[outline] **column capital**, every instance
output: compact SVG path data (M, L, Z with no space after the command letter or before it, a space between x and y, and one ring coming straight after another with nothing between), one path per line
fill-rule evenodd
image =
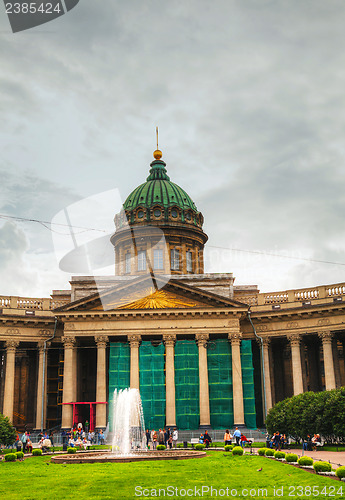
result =
M94 337L97 348L106 348L109 341L109 337L105 335L99 335Z
M60 338L65 347L65 349L71 349L75 347L76 347L76 338L71 336L64 336Z
M301 341L301 337L300 334L287 334L286 336L288 340L290 343L291 347L294 346L300 346Z
M268 348L271 343L271 337L263 336L262 337L262 344L264 348ZM257 340L259 345L261 345L261 342L258 338Z
M5 343L5 345L7 352L13 351L12 352L16 350L16 349L19 345L19 340L7 340Z
M201 346L206 347L207 343L209 339L209 334L205 333L195 334L196 341L198 346Z
M176 340L176 334L163 334L163 340L166 346L169 346L174 347Z
M130 345L131 349L133 347L139 347L139 346L141 342L141 335L137 335L131 334L132 335L128 335L128 341Z
M228 340L230 340L231 344L234 345L240 345L242 338L242 333L239 331L229 332L228 335Z
M323 344L330 343L332 342L333 336L333 332L329 331L330 330L326 330L324 331L318 332L318 335L320 339L321 339Z
M37 345L39 352L44 351L45 346L46 344L46 348L49 348L51 346L51 342L39 341L38 340Z

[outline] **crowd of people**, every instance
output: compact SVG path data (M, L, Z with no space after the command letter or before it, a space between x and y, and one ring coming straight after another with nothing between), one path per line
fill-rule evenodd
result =
M318 434L314 434L313 437L309 433L306 438L307 439L303 439L302 446L304 451L312 451L312 450L316 451L317 447L318 447L322 446L321 436Z
M269 448L273 448L277 451L279 451L282 449L288 449L289 445L289 440L286 435L287 434L281 434L277 431L271 436L267 432L266 437L266 447Z
M150 432L148 428L146 431L146 442L147 448L155 450L157 448L157 444L164 445L168 448L172 449L173 447L177 448L178 432L177 428L174 428L172 431L170 427L166 429L164 428L157 431L153 429Z
M231 432L227 428L224 435L224 446L233 444L232 443L232 439L234 438L237 446L241 446L244 448L247 443L251 446L252 442L253 441L249 439L236 427L234 432L232 436Z
M80 449L84 448L85 449L92 444L96 444L105 445L105 437L104 433L102 429L97 432L90 430L88 422L85 422L85 429L81 423L75 426L69 431L62 431L63 441L67 441L68 447L76 447Z

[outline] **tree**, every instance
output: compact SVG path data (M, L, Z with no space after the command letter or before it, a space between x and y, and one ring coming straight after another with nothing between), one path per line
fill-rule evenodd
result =
M7 446L11 445L15 442L16 438L16 431L9 419L9 418L0 413L0 444Z
M317 392L306 392L286 399L278 403L269 410L266 420L266 425L268 432L272 433L276 431L287 434L298 440L305 438L309 434L320 434L329 442L333 441L335 437L339 439L343 440L345 436L345 387L329 391Z

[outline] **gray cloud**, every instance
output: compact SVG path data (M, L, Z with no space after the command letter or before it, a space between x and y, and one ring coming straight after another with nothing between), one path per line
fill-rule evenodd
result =
M3 56L1 67L2 154L5 167L1 189L2 207L12 213L24 212L39 217L49 216L75 198L75 192L82 196L119 186L123 196L145 179L154 146L154 126L160 125L160 143L172 180L186 189L205 215L209 244L225 244L250 249L270 250L277 248L321 259L343 261L343 210L345 96L344 3L338 0L305 2L260 0L207 2L198 0L162 2L133 0L128 2L82 0L69 14L30 33L7 34L7 18L1 20ZM276 281L270 281L276 288L343 279L342 269L297 263L284 278L276 272ZM253 262L249 266L254 280L259 278L261 287L265 288L265 272ZM35 244L30 235L30 253L39 248L50 248L42 236ZM242 264L232 260L230 271L241 272ZM31 168L23 181L21 173L25 167Z

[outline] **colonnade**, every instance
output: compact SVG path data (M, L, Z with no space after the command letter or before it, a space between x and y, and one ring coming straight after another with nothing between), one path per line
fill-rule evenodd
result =
M199 397L200 427L211 426L210 415L209 392L207 357L207 345L209 338L209 334L203 333L195 336L198 347L199 369ZM232 351L233 396L234 425L244 425L244 411L242 381L242 373L240 351L240 344L242 335L239 331L228 333L228 338L231 343ZM175 376L174 355L174 350L176 339L176 335L171 334L163 335L163 339L166 349L166 426L171 427L176 426ZM128 338L130 346L130 387L139 389L139 347L141 340L141 335L130 335Z
M62 340L64 347L64 364L63 385L62 428L70 428L72 424L72 404L65 404L77 401L77 342L74 336L64 336ZM97 363L96 402L101 403L96 406L96 428L106 428L107 377L106 349L109 341L108 336L99 335L94 337L97 348ZM234 425L244 425L244 414L240 347L242 335L238 329L228 332L228 338L231 344L232 352L233 398ZM199 362L199 382L200 426L210 426L210 410L208 385L207 344L209 336L206 332L194 335L198 346ZM171 427L176 425L175 384L174 349L177 335L167 334L162 336L166 349L166 424ZM13 420L15 368L16 351L19 345L19 339L5 341L6 355L6 365L2 414ZM36 428L45 427L46 393L43 398L43 378L47 376L47 370L43 369L44 363L47 367L47 350L50 344L40 340L37 344L38 350L38 365L36 415ZM292 333L286 335L291 347L291 360L294 396L303 392L303 384L301 350L301 335ZM324 364L325 384L326 391L336 388L335 371L332 348L333 333L327 329L318 333L322 343ZM269 353L270 343L273 337L263 336L262 349L266 411L272 407L272 391L270 359ZM141 335L128 335L128 340L130 347L130 387L139 389L139 348L141 340ZM45 393L47 388L46 377L44 383Z
M290 345L291 351L291 359L293 386L293 394L297 395L304 392L303 385L303 374L301 352L301 347L302 335L300 334L291 333L286 335ZM325 390L336 389L336 384L334 362L332 348L333 333L328 330L317 333L322 343L324 368L325 382ZM263 336L263 341L262 345L263 351L264 373L266 404L266 410L268 411L272 406L272 399L271 372L269 350L270 343L273 337Z

